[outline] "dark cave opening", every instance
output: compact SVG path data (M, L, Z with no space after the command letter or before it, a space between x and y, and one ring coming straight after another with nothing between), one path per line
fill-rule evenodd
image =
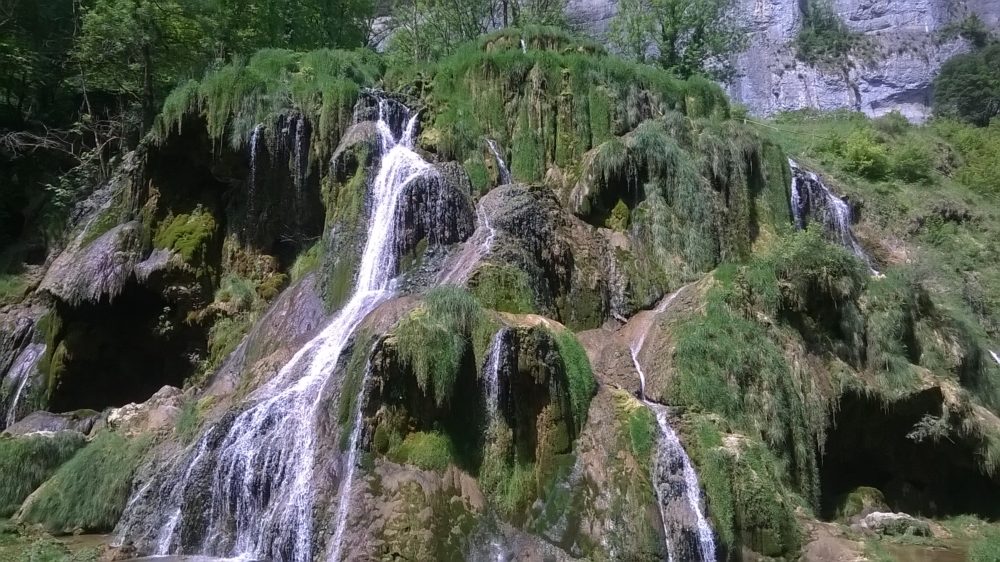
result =
M876 488L881 491L889 508L916 516L937 517L971 514L990 520L1000 518L1000 483L979 465L978 451L979 443L972 439L948 435L935 440L928 438L919 440L910 436L918 423L927 416L941 417L943 397L939 388L935 387L888 404L875 397L850 392L844 395L828 432L821 464L821 516L828 520L836 517L837 508L847 494L861 486Z
M53 356L50 410L58 412L86 409L102 410L107 407L117 407L132 402L143 402L165 385L180 386L197 368L197 358L205 353L207 334L203 327L185 322L185 312L157 294L132 281L116 299L72 307L59 303L58 313L62 323L57 351Z
M589 204L583 219L590 224L597 227L607 227L619 230L627 229L631 213L646 199L645 184L648 179L649 172L630 163L623 166L607 171L607 175L601 179L596 180L599 184L597 192L591 195L589 199ZM622 203L628 211L628 216L623 219L615 209Z

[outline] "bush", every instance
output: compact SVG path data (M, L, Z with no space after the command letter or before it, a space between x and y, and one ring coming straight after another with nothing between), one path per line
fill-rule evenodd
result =
M858 42L858 36L848 30L835 12L829 0L807 0L799 3L804 7L804 19L803 24L795 40L797 55L800 59L814 64L821 63L843 63Z
M928 181L932 178L933 170L933 155L925 145L912 139L905 142L892 152L890 168L893 176L903 181L914 183Z
M85 444L83 436L76 433L62 432L50 437L44 436L6 437L0 438L0 517L7 517L14 513L26 497L53 474L57 468L71 458L75 452Z
M152 442L149 437L129 438L108 430L98 433L96 438L67 462L48 480L25 509L24 518L25 522L43 524L51 533L67 533L79 530L86 532L108 532L112 530L121 516L129 496L134 474Z
M155 247L170 250L179 254L185 263L198 266L206 263L207 259L208 245L214 236L216 228L216 221L210 212L199 207L194 210L191 214L171 215L165 218L158 227L153 242Z
M955 56L944 64L934 83L934 111L939 116L955 118L982 127L987 126L994 117L1000 115L1000 69L995 62L1000 59L1000 44L994 44L979 51Z
M861 128L854 131L847 137L844 143L842 155L845 161L845 168L851 172L872 180L880 180L885 178L889 167L888 155L884 146L876 136L869 129Z

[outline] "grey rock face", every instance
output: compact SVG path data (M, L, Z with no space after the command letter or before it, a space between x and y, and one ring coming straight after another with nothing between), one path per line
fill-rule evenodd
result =
M1000 25L1000 0L833 0L833 8L849 30L862 34L868 43L864 56L859 54L842 67L817 67L796 59L794 41L803 23L800 0L734 0L733 14L749 31L749 46L734 58L736 75L726 87L731 97L747 106L752 114L765 116L781 111L808 108L828 109L849 108L877 117L896 109L915 122L929 117L933 80L943 63L953 56L967 51L970 47L964 39L944 36L947 28L974 14L995 31ZM599 38L605 37L617 7L617 0L570 0L566 7L568 19L582 31Z

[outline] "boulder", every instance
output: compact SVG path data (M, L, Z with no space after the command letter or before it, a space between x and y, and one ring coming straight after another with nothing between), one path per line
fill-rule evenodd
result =
M931 526L926 522L904 513L882 512L874 512L865 516L860 523L861 528L881 535L894 536L931 536Z
M43 411L33 412L8 428L4 433L14 436L23 436L29 434L42 432L47 433L56 433L64 431L72 431L88 435L100 417L100 413L92 410L79 410L60 414Z
M110 410L107 419L107 424L112 429L121 431L127 434L137 434L173 428L180 411L180 404L182 397L182 391L176 387L164 386L148 400L140 404L132 403Z

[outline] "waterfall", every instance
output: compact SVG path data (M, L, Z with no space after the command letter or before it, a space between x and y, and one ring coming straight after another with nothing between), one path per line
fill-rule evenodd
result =
M810 220L818 220L833 239L856 255L875 275L879 274L872 266L871 260L861 247L852 230L853 214L849 205L830 190L814 172L804 170L793 160L789 159L788 162L792 172L791 198L791 207L796 229L805 229Z
M500 372L502 368L503 353L505 348L509 343L509 337L512 333L510 328L503 327L494 334L488 350L488 356L483 368L483 379L485 390L487 410L491 421L500 417L499 405L500 393Z
M693 466L669 422L667 407L645 400L645 373L639 360L639 356L652 323L651 319L633 340L630 345L631 358L640 378L640 397L645 405L654 413L660 432L652 475L667 544L669 562L696 560L704 562L715 562L716 554L712 528L702 509L699 483ZM680 551L672 539L684 528L675 511L667 510L674 498L684 497L688 515L693 516L697 531L698 553ZM684 288L663 299L654 311L654 315L664 312ZM679 471L681 479L675 478Z
M46 348L44 344L28 344L16 357L8 370L4 380L10 390L9 398L6 402L6 414L4 420L4 428L9 427L17 421L18 407L39 359L44 353Z
M1000 364L1000 355L998 355L995 351L989 350L989 353L994 360L999 366Z
M325 415L324 393L344 348L362 319L393 294L398 258L395 254L397 209L406 186L416 178L434 173L434 168L410 149L417 115L411 115L399 140L392 134L384 100L380 100L378 128L382 149L379 170L370 187L370 213L367 242L362 252L353 293L347 302L322 331L293 355L277 374L250 395L247 408L233 418L226 417L202 435L200 441L177 459L172 469L159 472L155 485L140 488L143 499L133 498L119 526L116 542L128 540L156 542L156 554L163 555L191 550L218 556L258 557L278 561L306 562L313 559L314 468L320 419ZM132 519L145 516L155 518L141 525ZM142 529L142 534L133 535L132 529ZM198 488L207 481L208 489Z
M362 393L356 402L352 428L348 446L348 456L345 467L345 473L342 479L338 496L335 530L332 541L332 550L329 560L333 562L339 562L341 557L343 538L349 512L353 482L357 461L357 456L363 423L362 415L364 402L368 391L368 381L370 377L371 366L369 362L365 367L362 383Z
M527 52L527 48L526 43L523 37L521 37L520 40L520 45L522 52L526 54Z
M505 185L511 183L511 176L507 165L504 159L495 140L491 139L487 139L487 144L496 161L498 167L500 184Z

